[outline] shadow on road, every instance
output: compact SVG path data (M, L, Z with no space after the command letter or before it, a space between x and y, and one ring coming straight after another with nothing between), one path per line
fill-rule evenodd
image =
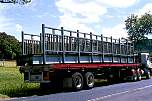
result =
M65 88L56 88L58 87L55 88L51 86L49 88L45 89L43 89L39 87L31 89L30 89L23 91L19 92L21 93L12 94L14 95L9 97L21 97L32 96L37 95L35 96L40 96L52 94L60 93L77 92L77 91L72 90L74 89L68 88L63 89ZM107 80L96 80L95 83L95 87L99 87L111 85L111 83L108 83ZM86 90L85 88L84 90Z
M45 89L43 89L39 87L31 89L26 90L20 93L12 94L14 95L9 97L21 97L34 96L34 95L38 96L49 95L50 94L63 93L74 92L78 92L76 91L75 91L70 88L62 89L64 88L60 89L62 88L55 88L51 86L49 88ZM106 81L108 80L96 80L95 83L95 87L101 87L110 85L115 84L122 83L124 82L110 82L110 83ZM85 88L84 90L86 90Z

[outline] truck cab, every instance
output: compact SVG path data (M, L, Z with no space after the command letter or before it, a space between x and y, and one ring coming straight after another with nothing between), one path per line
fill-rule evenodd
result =
M146 75L146 78L150 78L150 73L152 68L151 65L150 57L149 53L140 53L140 62L142 66L141 67L144 72L144 75Z
M150 57L149 53L140 53L140 60L143 67L144 65L144 68L151 68L151 64Z

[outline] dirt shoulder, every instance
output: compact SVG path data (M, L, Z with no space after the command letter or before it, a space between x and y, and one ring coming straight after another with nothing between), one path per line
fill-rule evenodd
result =
M0 93L0 101L9 100L11 98L5 95L1 95Z

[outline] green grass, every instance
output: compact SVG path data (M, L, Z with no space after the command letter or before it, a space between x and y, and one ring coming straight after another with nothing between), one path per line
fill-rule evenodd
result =
M20 73L17 67L0 67L0 101L1 99L3 100L8 99L14 97L18 97L38 95L43 95L61 92L60 90L56 89L52 88L54 89L40 89L40 88L38 83L24 83L23 76L23 74L20 74ZM106 80L97 80L96 82L96 86L103 86L107 85L107 84Z
M0 63L0 67L16 67L16 61L15 60L5 61L1 60Z
M36 93L32 93L35 92L38 90L39 90L39 84L34 83L32 84L33 83L26 84L28 83L24 83L23 76L23 75L19 73L19 71L17 67L0 67L0 96L1 98L6 97L14 97L25 96L29 96Z

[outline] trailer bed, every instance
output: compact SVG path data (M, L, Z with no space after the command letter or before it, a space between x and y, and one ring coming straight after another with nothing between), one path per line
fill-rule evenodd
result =
M23 65L27 64L31 65L38 64L53 64L60 63L58 64L65 63L119 63L126 63L131 64L135 63L135 60L134 47L132 43L126 39L122 38L123 39L114 39L111 37L105 37L101 35L95 35L90 32L91 33L83 33L78 31L80 30L74 31L66 30L62 28L60 29L53 28L47 27L44 25L42 25L42 34L38 35L28 34L24 32L22 32L22 55L18 59L17 65Z

